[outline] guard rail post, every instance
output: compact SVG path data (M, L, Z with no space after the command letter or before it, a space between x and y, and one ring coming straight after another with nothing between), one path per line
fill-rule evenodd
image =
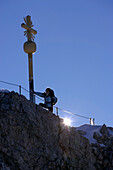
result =
M56 113L58 117L58 107L56 107Z
M21 85L19 85L19 95L21 95Z
M93 125L95 125L95 118L93 118Z
M91 124L91 118L89 119L90 121L90 126Z

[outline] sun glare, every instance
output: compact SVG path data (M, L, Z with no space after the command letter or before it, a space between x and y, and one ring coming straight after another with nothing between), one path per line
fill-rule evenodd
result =
M68 126L70 126L71 122L71 120L67 118L64 118L64 124Z

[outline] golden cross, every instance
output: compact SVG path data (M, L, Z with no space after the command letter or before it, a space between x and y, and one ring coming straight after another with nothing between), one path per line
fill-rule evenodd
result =
M28 16L24 18L24 20L26 24L22 23L21 26L22 27L27 30L25 32L24 30L24 35L26 35L28 39L28 41L29 41L33 40L33 42L35 37L33 36L36 35L37 33L38 32L31 27L33 27L31 19L31 16L28 15ZM34 34L35 35L33 35L33 34Z

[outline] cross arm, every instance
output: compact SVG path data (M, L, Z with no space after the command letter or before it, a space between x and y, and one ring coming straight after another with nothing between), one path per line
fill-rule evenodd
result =
M31 29L31 34L32 32L35 36L37 33L37 31L32 28L31 28L25 24L23 23L22 22L21 27L23 27L25 29L30 31Z

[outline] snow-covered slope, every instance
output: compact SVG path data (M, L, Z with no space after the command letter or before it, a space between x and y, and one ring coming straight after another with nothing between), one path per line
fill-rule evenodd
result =
M86 125L82 125L82 126L76 128L77 132L78 130L83 131L87 133L84 135L82 135L88 139L90 143L97 143L96 139L93 138L93 136L94 132L99 133L100 137L101 135L100 130L102 126L92 125L84 124Z
M107 135L108 139L109 137L113 137L113 128L108 128L110 127L107 128L105 124L102 126L96 125L92 125L87 124L83 125L79 127L76 128L76 130L81 132L81 131L86 133L81 133L82 135L83 136L88 139L90 143L98 143L96 139L94 137L93 139L94 133L97 135L97 138L101 138L103 135L103 131L102 133L103 130L102 129L103 127L105 132L104 136L105 135ZM99 143L101 146L102 144L101 142L101 145L99 141Z

